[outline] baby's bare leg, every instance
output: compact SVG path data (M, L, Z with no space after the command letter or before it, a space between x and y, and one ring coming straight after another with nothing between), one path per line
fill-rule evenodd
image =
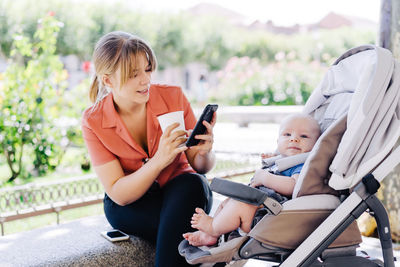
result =
M212 233L212 227L213 217L210 216L206 214L204 210L200 208L196 208L191 220L191 226L194 228L206 233Z
M200 230L192 233L187 233L183 234L183 237L188 240L191 245L195 246L212 245L216 243L219 236L232 231L240 227L243 231L248 232L250 231L252 221L255 213L258 207L231 199L230 199L224 203L223 208L220 209L218 214L213 218L205 213L202 209L196 207L196 212L192 218L192 227L196 228Z
M230 199L231 198L226 198L225 200L220 203L214 214L214 217L218 215L218 214L223 208Z
M191 226L196 229L197 229L206 233L211 233L213 232L212 228L212 224L213 218L205 213L205 211L200 208L196 208L191 220ZM215 216L217 216L224 207L225 205L229 200L229 198L228 198L221 202L216 211L214 215Z
M258 207L253 205L231 199L225 203L225 205L221 211L216 215L212 221L212 232L207 232L213 236L219 236L226 233L230 232L240 227L244 232L249 232L251 228L251 224L255 213Z

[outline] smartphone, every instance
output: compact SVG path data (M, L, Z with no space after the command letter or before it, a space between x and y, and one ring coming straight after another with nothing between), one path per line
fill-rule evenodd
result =
M202 124L203 120L206 120L207 122L211 122L214 112L218 109L218 105L216 104L208 104L204 109L192 132L185 144L188 147L194 146L198 144L201 140L193 138L197 135L206 133L206 127Z
M115 229L113 229L113 230L101 232L101 235L111 242L115 242L124 240L128 240L129 239L129 235L126 234L119 230Z

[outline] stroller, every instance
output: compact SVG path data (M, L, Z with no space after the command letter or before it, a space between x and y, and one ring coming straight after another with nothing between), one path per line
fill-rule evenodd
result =
M218 246L205 249L189 245L184 239L178 247L179 252L190 264L227 262L245 259L257 259L276 262L283 267L306 266L395 266L394 261L389 221L385 208L375 195L383 179L400 161L400 149L398 141L400 134L400 65L393 57L390 51L373 45L365 45L351 49L338 58L330 68L322 81L312 94L304 107L304 112L315 117L321 126L322 134L307 158L297 182L291 199L281 204L260 190L217 178L211 184L212 190L242 201L256 205L263 205L270 211L252 229L247 235L234 238ZM355 219L368 210L375 218L382 249L384 262L357 255L356 249L362 241Z

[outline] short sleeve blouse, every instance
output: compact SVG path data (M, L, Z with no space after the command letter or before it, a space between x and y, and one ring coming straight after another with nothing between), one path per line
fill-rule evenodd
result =
M148 153L146 153L142 147L136 143L129 133L114 106L112 92L108 95L94 108L89 108L84 111L82 122L82 127L83 137L87 146L92 164L95 166L99 166L116 159L118 159L124 171L125 175L132 173L139 169L149 158L153 157L158 148L160 138L162 134L161 128L157 120L157 116L174 111L184 111L185 129L193 129L196 123L196 119L190 104L180 88L178 87L162 85L151 85L149 95L149 99L146 104L147 112L147 123ZM162 171L156 180L162 187L168 181L180 174L187 172L194 172L187 159L185 153L180 153L171 164Z

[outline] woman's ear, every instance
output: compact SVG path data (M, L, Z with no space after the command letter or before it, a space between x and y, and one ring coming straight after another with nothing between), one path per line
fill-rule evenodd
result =
M105 74L102 77L102 81L104 85L110 88L114 88L109 75Z

